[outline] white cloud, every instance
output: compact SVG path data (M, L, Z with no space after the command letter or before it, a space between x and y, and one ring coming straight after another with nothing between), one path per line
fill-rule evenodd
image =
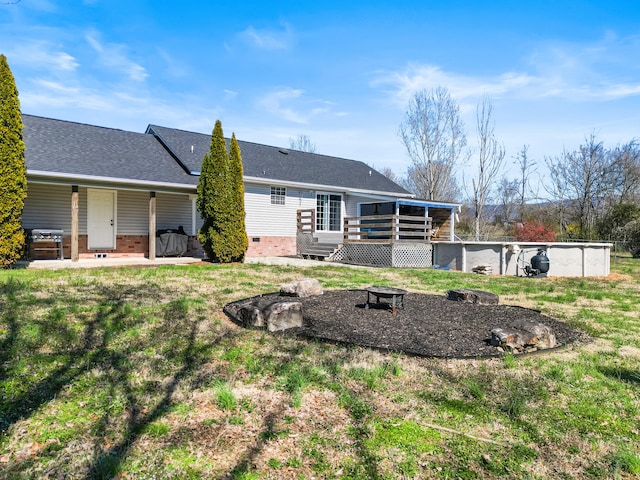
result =
M609 33L600 41L587 44L549 43L537 47L527 58L528 68L496 73L492 76L466 75L444 70L441 66L426 64L410 64L396 71L380 72L371 83L371 87L383 89L397 107L404 108L414 93L423 89L430 89L440 86L446 87L461 104L470 99L475 103L485 93L495 98L504 97L534 100L555 97L578 102L600 100L604 101L640 95L640 70L633 59L640 57L640 37L619 38Z
M45 68L53 69L55 71L74 71L79 65L77 59L72 55L56 47L45 41L32 41L17 46L7 52L10 62L16 65L23 65L40 69Z
M239 34L240 38L246 43L256 48L263 50L281 50L288 49L292 44L294 37L293 33L289 25L284 23L281 30L275 30L271 29L259 30L251 26L247 28Z
M299 89L286 88L272 92L266 95L259 101L259 105L274 115L288 121L300 124L304 124L308 123L308 116L295 111L293 108L285 106L284 104L298 99L303 95L304 91Z
M232 90L226 89L223 90L224 96L224 100L226 101L230 101L236 98L238 94L238 92Z
M336 116L342 116L347 115L343 112L333 113L334 102L306 96L304 90L286 87L271 92L265 95L258 101L258 105L276 117L283 120L303 125L308 124L314 119L328 114Z
M90 31L84 36L91 47L99 54L99 58L103 65L109 68L112 68L125 74L132 80L140 82L145 80L148 76L144 67L129 59L125 54L126 46L115 44L102 44L99 39L99 33L95 31Z

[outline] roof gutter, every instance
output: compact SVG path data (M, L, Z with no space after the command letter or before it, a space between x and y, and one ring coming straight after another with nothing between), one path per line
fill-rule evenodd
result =
M296 182L281 180L258 177L244 176L244 181L266 185L285 185L304 189L323 190L334 190L347 193L380 196L385 196L401 198L415 198L415 195L410 193L403 194L399 192L383 192L375 190L361 189L346 187L300 182Z
M101 183L148 187L152 187L196 191L196 185L175 183L128 179L111 177L107 177L88 175L68 174L53 172L34 170L27 169L27 175L32 177L45 178L56 180L66 180L70 182L76 181L80 183L84 182L89 183Z

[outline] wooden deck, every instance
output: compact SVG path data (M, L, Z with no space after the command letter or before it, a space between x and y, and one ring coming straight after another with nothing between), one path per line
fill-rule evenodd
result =
M394 215L377 215L369 216L345 217L344 222L344 243L386 243L409 242L417 243L430 242L434 232L432 226L432 217L425 217Z

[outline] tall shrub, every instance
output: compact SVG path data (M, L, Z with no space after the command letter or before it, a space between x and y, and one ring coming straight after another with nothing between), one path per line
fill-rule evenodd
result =
M230 262L230 255L226 253L225 242L226 229L228 222L228 202L229 192L227 187L228 169L228 157L221 122L217 120L213 129L210 147L210 151L204 156L197 191L197 208L204 222L200 229L198 237L209 259L218 262Z
M229 206L230 210L229 242L233 261L242 261L248 246L248 241L245 224L244 189L243 174L243 166L240 148L234 133L232 135L230 144L229 161L229 174L228 178L229 182L230 200Z
M5 56L0 54L0 205L0 266L5 267L14 263L20 258L24 245L24 234L21 223L21 219L27 185L24 153L23 128L17 87Z
M199 183L197 189L197 207L204 222L199 232L199 239L208 257L213 261L223 263L243 260L248 244L245 226L244 193L242 160L239 146L234 134L232 138L230 152L228 154L220 120L218 120L213 128L210 150L203 159Z

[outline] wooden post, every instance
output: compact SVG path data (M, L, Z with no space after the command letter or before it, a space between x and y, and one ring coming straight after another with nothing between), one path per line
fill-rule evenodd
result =
M71 227L71 261L76 263L79 259L78 237L79 227L79 194L79 190L77 185L72 185L72 193L71 212L72 216Z
M148 240L149 248L149 260L155 260L156 256L156 238L155 234L156 230L156 192L150 192L149 207L149 236Z

